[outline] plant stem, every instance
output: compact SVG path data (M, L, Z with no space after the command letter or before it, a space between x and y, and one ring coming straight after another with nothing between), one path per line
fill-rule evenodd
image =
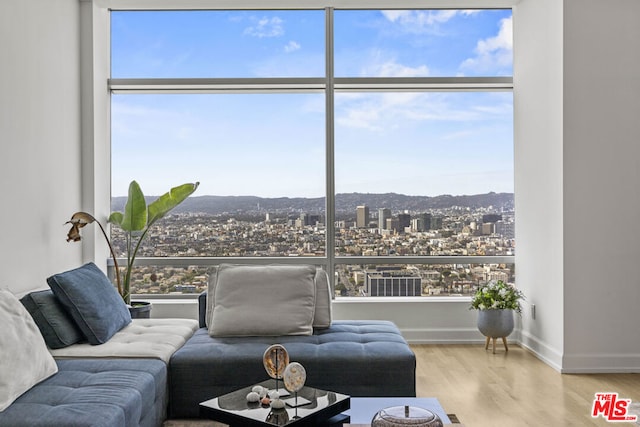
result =
M110 250L111 255L114 262L115 271L118 293L124 297L122 294L122 287L119 268L114 250L107 236L106 232L100 222L96 220L92 217L98 225L101 231Z

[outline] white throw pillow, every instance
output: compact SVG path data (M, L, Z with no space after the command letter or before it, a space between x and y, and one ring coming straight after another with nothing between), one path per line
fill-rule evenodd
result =
M211 322L208 326L209 334L213 336L270 336L293 335L312 335L316 293L315 284L316 267L307 265L237 265L223 264L218 267Z
M0 290L0 344L0 413L8 407L21 395L43 380L56 373L58 369L54 359L48 350L43 337L30 314L13 294L4 290Z

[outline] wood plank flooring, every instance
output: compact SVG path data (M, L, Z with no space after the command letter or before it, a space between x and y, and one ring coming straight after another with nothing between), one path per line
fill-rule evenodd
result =
M609 423L602 418L593 419L590 415L595 392L618 392L620 397L632 399L635 404L640 401L640 374L561 374L542 362L527 350L511 344L507 353L501 345L497 346L496 354L484 349L484 345L411 345L417 357L417 397L437 397L446 413L453 413L465 427L537 426L570 427L625 425L633 426L633 423Z

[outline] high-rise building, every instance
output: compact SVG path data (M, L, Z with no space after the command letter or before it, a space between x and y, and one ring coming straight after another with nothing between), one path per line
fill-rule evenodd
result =
M309 217L309 225L314 226L320 223L322 223L322 220L321 215L317 214L310 214Z
M401 213L399 214L398 215L398 227L400 232L404 232L406 228L410 227L411 223L411 218L410 214L406 213Z
M485 223L495 223L501 220L502 220L502 215L498 214L486 214L482 216L482 222Z
M365 291L368 296L421 296L422 292L422 278L417 274L398 267L391 267L379 266L372 270L365 270Z
M483 223L482 226L482 235L491 235L495 233L495 224L490 222L488 223Z
M386 220L390 218L391 218L391 210L387 208L380 208L378 211L378 226L380 231L386 229Z
M368 206L363 205L361 206L357 206L356 213L356 227L360 228L364 228L368 227L369 223L369 210Z
M427 231L431 229L431 223L432 215L429 213L422 213L418 215L419 220L420 218L421 227L422 228L417 231Z
M296 219L295 223L296 227L310 226L314 226L321 222L321 216L318 214L301 213L298 219Z
M513 222L499 221L494 225L496 226L495 230L496 234L502 235L505 238L509 239L513 239L515 235L514 224Z
M432 215L431 220L430 230L437 230L442 229L443 222L441 217L433 217Z

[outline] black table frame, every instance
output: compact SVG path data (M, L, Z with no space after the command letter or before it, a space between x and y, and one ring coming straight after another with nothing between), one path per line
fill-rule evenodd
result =
M246 404L245 410L250 410L252 404L246 402L246 394L250 391L253 386L247 387L219 397L200 403L200 417L224 423L234 427L236 426L261 427L277 426L278 424L271 423L247 417L238 412L209 406L205 404L212 400L219 402L220 399L229 398L236 401L238 405ZM317 425L334 425L349 422L349 417L340 414L350 408L350 397L339 393L335 393L338 399L335 403L319 409L300 418L291 418L284 424L279 424L286 426ZM305 387L297 394L302 397L308 398L319 393L332 393L327 391L316 389L309 387ZM257 384L273 389L275 388L275 380L268 380ZM295 412L295 408L281 409L281 411ZM266 408L258 404L253 404L257 408ZM283 385L280 381L280 389Z

